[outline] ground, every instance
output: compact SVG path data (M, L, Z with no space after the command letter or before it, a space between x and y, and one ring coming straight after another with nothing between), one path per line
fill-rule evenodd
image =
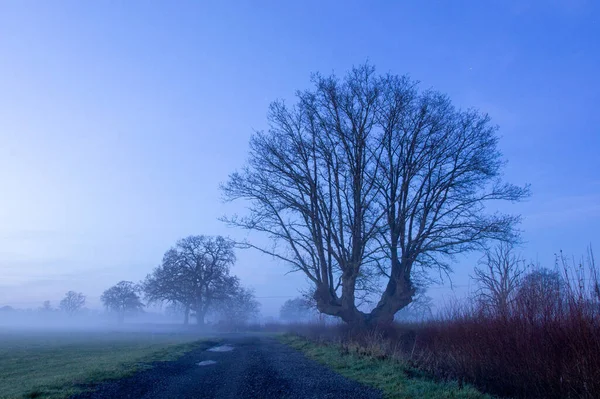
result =
M0 399L25 398L65 398L97 382L113 378L120 378L145 368L151 362L176 359L189 350L214 344L200 340L196 334L170 333L166 332L157 334L136 332L101 332L79 331L75 332L10 330L0 330Z
M459 390L455 383L434 383L421 376L409 376L404 367L396 363L340 353L338 348L320 346L298 338L257 333L253 334L223 334L211 337L190 333L89 333L31 333L9 334L0 332L0 398L49 398L100 399L217 398L221 399L240 398L296 399L307 398L480 398L484 396L469 388Z
M307 358L301 353L281 343L274 337L261 334L254 335L230 335L223 338L221 345L227 345L233 350L212 352L200 349L190 352L175 362L164 363L125 379L101 385L95 392L79 395L72 399L109 399L132 398L149 399L184 398L223 399L289 399L320 398L375 399L383 397L378 390L367 387L344 377L324 366ZM210 359L216 363L204 366L197 365Z

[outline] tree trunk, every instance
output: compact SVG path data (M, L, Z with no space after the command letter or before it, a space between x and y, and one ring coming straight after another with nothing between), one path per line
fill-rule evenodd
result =
M350 325L357 328L366 328L379 326L393 323L395 314L401 309L411 303L415 290L409 278L405 274L397 273L397 278L390 279L386 288L377 306L368 314L361 312L355 305L355 289L357 276L350 273L344 273L342 276L342 294L339 298L330 292L328 287L322 286L317 288L315 295L318 310L323 313L341 318L345 322ZM399 266L397 270L402 270Z
M200 311L196 311L196 317L197 325L200 326L204 326L205 324L205 316L204 312Z
M196 322L198 326L204 326L205 324L205 312L203 304L203 299L201 295L196 296L195 306L195 310Z
M186 305L184 313L184 325L188 325L189 323L190 306L188 305Z
M390 279L382 296L376 307L371 312L367 318L367 323L372 326L391 324L393 322L395 314L400 310L408 305L412 302L412 298L415 293L415 290L408 276L403 275L395 279Z
M201 299L200 301L199 299L196 304L196 321L198 326L204 326L205 324L205 316L206 312L203 308Z
M334 293L330 291L327 285L320 285L315 292L315 299L317 303L317 309L322 313L341 318L345 322L351 325L361 326L364 325L367 319L365 314L357 309L355 305L355 286L357 276L352 273L344 273L342 276L342 294L339 298Z

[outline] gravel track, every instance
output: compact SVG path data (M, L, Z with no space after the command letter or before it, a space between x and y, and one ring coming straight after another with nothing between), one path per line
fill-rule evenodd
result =
M252 399L276 399L333 398L368 399L383 398L380 392L343 377L322 365L307 358L299 352L280 343L274 337L245 335L225 337L219 345L227 344L233 346L233 351L214 352L203 350L192 351L176 361L156 363L152 369L139 372L132 376L124 379L99 385L96 391L74 396L72 399L116 399L122 398L141 399L187 398ZM215 365L197 366L200 361L216 361Z

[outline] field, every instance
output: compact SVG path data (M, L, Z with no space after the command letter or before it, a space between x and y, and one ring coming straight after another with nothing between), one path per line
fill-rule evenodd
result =
M69 332L48 332L34 331L0 330L0 399L27 398L63 398L91 387L98 382L127 376L137 370L149 367L152 362L176 359L184 353L198 347L211 345L206 341L201 341L197 335L186 333L114 332L91 332L87 331Z

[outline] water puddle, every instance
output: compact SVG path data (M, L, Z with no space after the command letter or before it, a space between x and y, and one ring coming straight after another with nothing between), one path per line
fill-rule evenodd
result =
M208 351L215 352L228 352L233 350L235 348L229 345L221 345L219 346L218 346L208 349Z
M205 360L207 361L202 361L196 364L199 366L207 366L216 364L218 362L211 360Z

